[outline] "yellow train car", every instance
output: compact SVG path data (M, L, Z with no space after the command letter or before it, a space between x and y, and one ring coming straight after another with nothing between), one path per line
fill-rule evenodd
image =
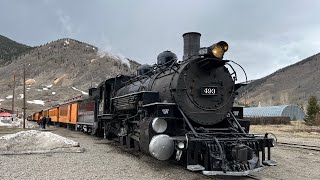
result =
M44 110L42 112L42 116L46 116L47 117L49 113L49 109Z
M40 112L36 112L34 115L34 121L39 121L41 115Z
M32 117L35 121L39 121L43 116L47 116L46 117L50 116L51 120L51 123L55 124L60 126L74 128L74 130L78 120L79 103L83 100L78 98L80 97L76 97L64 102L63 104L60 104L45 110L42 110L39 112L34 113Z
M58 109L58 121L60 124L67 125L75 126L78 120L78 111L79 101L75 101L67 104L60 105Z
M59 108L58 107L54 107L48 110L48 116L50 116L51 120L51 122L56 123L58 123L59 117Z

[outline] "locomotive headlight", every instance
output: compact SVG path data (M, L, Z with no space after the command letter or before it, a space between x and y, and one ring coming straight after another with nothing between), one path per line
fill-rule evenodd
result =
M153 119L152 123L152 127L155 132L158 133L164 133L162 132L166 131L167 127L167 123L166 120L156 117L157 118Z
M228 49L228 45L225 41L222 41L218 42L218 43L211 46L211 51L212 55L219 59L222 59L224 54Z
M178 146L179 149L184 149L185 147L185 146L184 142L179 142L177 146Z
M215 57L220 59L221 58L223 57L224 52L222 47L215 45L212 49L212 53Z

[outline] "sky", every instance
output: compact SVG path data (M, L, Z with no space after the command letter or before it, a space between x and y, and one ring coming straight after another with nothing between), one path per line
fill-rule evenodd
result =
M229 43L229 49L223 58L230 59L242 65L246 71L249 79L255 79L263 77L279 69L299 61L320 52L320 1L312 0L271 0L265 1L247 0L134 0L29 0L0 0L0 34L22 43L32 46L41 45L62 38L71 38L92 44L105 51L116 55L128 57L142 64L146 63L151 64L155 63L157 55L163 51L169 50L177 54L178 58L182 59L183 51L183 42L182 33L195 31L201 33L201 46L206 47L223 40ZM243 81L244 77L237 67L239 81Z

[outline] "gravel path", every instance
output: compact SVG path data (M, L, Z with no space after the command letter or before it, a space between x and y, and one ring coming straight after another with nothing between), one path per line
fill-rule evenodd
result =
M148 180L151 179L155 180L160 179L177 179L175 180L190 179L194 180L203 179L211 179L202 175L190 172L176 165L165 162L160 162L148 156L139 153L131 153L119 147L112 141L105 140L98 138L60 128L53 128L52 132L71 139L80 143L80 146L87 150L83 153L59 153L43 154L21 155L5 155L0 156L0 179L119 179L123 180L130 179Z
M276 160L278 164L276 167L268 167L261 171L255 174L255 175L261 179L285 179L304 180L308 180L308 179L312 180L320 178L320 152L308 150L302 150L295 148L285 147L281 147L280 146L273 148L272 159Z
M125 179L154 180L161 179L176 180L185 179L189 180L212 179L251 179L249 178L229 178L214 177L212 178L188 171L183 168L168 162L161 162L154 159L139 152L133 152L120 147L112 141L101 139L78 132L70 131L63 128L58 128L52 127L51 132L58 134L73 140L79 142L81 147L87 150L83 153L59 153L43 154L21 155L0 155L0 179L94 179L116 179L127 180ZM278 167L268 167L253 175L260 179L319 179L320 175L320 152L284 147L274 147L272 153L273 159L278 162Z

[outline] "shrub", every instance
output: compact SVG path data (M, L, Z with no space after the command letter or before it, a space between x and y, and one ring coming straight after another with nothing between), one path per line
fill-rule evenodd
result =
M305 121L307 125L315 125L315 123L316 117L319 112L320 108L319 103L318 105L316 96L310 96L309 101L308 99L307 109L307 113L304 119L304 121Z

